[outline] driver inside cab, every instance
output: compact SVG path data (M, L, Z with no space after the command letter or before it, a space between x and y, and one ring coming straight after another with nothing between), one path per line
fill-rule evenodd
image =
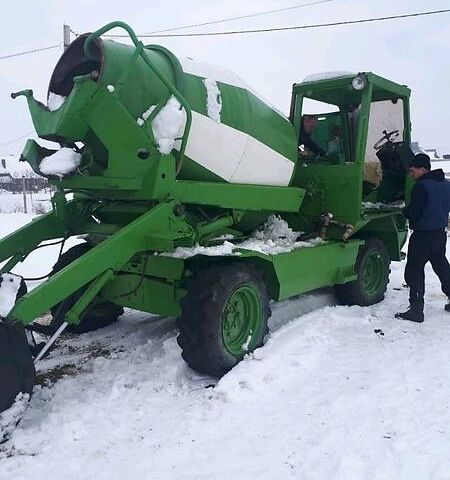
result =
M309 156L312 155L321 156L325 156L326 152L320 147L317 144L311 137L312 134L317 125L318 120L316 115L303 115L302 117L300 130L299 141L299 151L301 155Z

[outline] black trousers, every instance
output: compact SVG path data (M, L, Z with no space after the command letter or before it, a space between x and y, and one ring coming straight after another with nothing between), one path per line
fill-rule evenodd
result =
M440 281L443 293L450 298L450 266L446 256L446 250L447 232L443 231L414 231L410 238L407 257L407 262L405 270L405 280L410 289L410 301L415 302L423 302L425 290L425 266L429 261L433 269Z

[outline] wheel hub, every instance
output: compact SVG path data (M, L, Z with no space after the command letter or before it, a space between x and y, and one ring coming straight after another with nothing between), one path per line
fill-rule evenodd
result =
M222 333L225 346L231 354L238 356L252 349L252 341L261 325L262 317L262 307L260 298L258 293L254 287L250 285L243 285L235 290L230 297L224 308L222 319Z
M362 278L362 285L368 296L375 296L384 284L385 265L383 257L379 253L374 251L368 254L362 266L361 276Z

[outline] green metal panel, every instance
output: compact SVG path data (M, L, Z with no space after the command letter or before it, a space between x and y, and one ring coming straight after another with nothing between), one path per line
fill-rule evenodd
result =
M280 287L278 300L282 300L320 287L331 286L338 283L345 283L355 279L354 266L359 246L364 242L357 240L346 243L341 242L337 243L330 242L321 246L300 248L288 253L273 256L272 261Z
M312 247L302 247L289 252L276 255L267 255L246 250L239 250L240 256L231 255L216 257L198 255L187 260L175 259L168 257L152 257L143 271L142 260L132 268L125 266L124 271L134 271L136 274L120 274L102 292L102 297L122 305L153 313L176 316L180 313L178 302L185 293L181 285L187 282L188 278L181 279L180 275L182 271L184 277L191 271L202 267L206 263L241 261L254 263L263 271L269 292L274 300L281 300L319 288L347 282L355 279L354 266L359 247L364 240L353 240L347 243L339 242L330 242ZM173 281L161 280L168 277L167 269L172 270ZM128 296L123 294L131 292Z
M358 236L363 237L376 237L381 239L387 247L390 257L392 261L398 261L402 260L401 250L406 240L408 234L408 230L406 220L401 211L396 211L398 212L383 213L376 215L372 215L365 225L359 229Z
M231 184L218 184L203 182L177 181L175 189L176 195L184 203L190 203L206 205L213 205L225 208L233 208L251 210L282 211L298 212L305 193L302 189L289 187L278 187L258 186Z
M299 166L296 175L296 181L306 192L302 205L309 227L324 213L332 213L336 219L342 222L355 224L361 217L361 205L362 185L360 164L352 163L341 165L327 165L320 164Z
M123 274L115 277L102 291L101 297L122 306L136 309L163 316L176 317L181 313L179 301L185 292L173 283L167 282L157 278L152 278L146 277L142 279L140 275L131 275Z
M188 260L191 269L201 268L201 266L210 262L230 262L237 261L250 262L256 265L263 273L271 298L276 301L285 299L319 288L352 281L356 278L354 270L354 266L358 252L359 246L363 244L365 240L355 239L348 242L327 242L316 246L296 248L292 251L275 255L266 255L258 252L241 249L234 252L239 252L239 256L232 255L217 257L209 257L198 255Z

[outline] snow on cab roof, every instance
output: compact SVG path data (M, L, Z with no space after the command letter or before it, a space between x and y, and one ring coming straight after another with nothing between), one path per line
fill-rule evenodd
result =
M319 81L324 80L328 80L336 78L340 78L350 76L356 76L357 74L353 72L345 71L332 71L328 72L321 72L308 75L302 80L302 83L306 83Z

